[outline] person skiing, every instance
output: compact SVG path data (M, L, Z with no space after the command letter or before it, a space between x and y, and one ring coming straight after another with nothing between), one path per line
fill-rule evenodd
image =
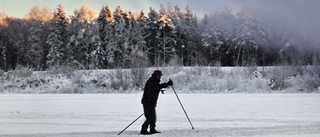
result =
M159 94L160 90L169 86L172 86L173 84L172 80L170 80L166 83L164 83L160 84L160 80L162 75L162 72L159 70L155 70L152 75L147 81L144 88L144 91L141 102L143 106L144 114L146 119L144 123L142 124L142 128L140 132L141 134L145 135L149 134L162 133L155 129L156 125L156 107ZM148 132L148 128L150 125L150 132Z

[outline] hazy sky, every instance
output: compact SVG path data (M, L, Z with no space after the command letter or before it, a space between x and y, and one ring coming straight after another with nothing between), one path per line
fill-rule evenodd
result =
M178 5L183 10L188 4L192 9L192 10L198 14L199 17L204 15L200 15L211 11L215 11L223 9L227 5L230 7L237 7L240 5L232 0L0 0L0 12L3 12L10 16L17 17L24 17L32 7L36 5L40 7L47 7L52 9L56 9L59 4L62 4L67 15L73 15L73 10L81 8L79 7L85 4L88 4L95 9L98 13L104 5L109 5L113 10L119 5L125 10L138 11L143 10L147 13L151 7L159 10L160 4L166 4L170 3L172 5Z
M88 4L94 8L98 13L104 5L109 5L113 10L119 5L125 10L138 11L143 10L147 13L149 11L149 7L152 7L159 10L160 4L165 4L169 3L172 5L177 5L183 9L188 5L192 8L192 10L198 14L198 16L203 16L204 13L209 13L220 10L227 6L231 8L235 11L237 11L243 7L253 7L262 10L276 12L280 14L287 14L283 16L290 16L294 18L301 17L306 18L310 15L318 15L318 20L320 17L320 0L0 0L0 12L3 12L10 16L19 17L24 17L32 7L36 5L40 7L47 7L52 9L56 9L61 3L67 15L73 15L73 10L81 8L79 7L85 4Z

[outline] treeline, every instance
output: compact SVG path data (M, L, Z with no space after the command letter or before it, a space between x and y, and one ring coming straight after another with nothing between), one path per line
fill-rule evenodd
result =
M258 14L248 9L244 9L234 14L231 9L226 8L222 11L206 15L199 19L188 5L182 10L179 6L161 5L159 12L152 8L146 13L142 11L140 12L125 11L119 6L114 10L108 6L104 6L96 17L94 10L88 6L83 6L74 11L74 15L67 17L61 4L53 13L50 9L36 7L32 8L26 18L15 18L0 14L0 69L6 70L13 70L19 67L28 67L38 70L45 70L50 67L63 66L69 66L76 69L91 69L124 68L147 66L166 66L170 65L199 66L217 65L226 66L248 66L287 65L314 65L320 63L320 47L287 23L280 24L277 20L263 14Z

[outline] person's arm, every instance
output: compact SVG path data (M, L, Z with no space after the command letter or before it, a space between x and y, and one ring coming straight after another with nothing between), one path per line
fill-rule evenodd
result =
M173 84L172 80L170 79L167 83L163 83L158 86L160 87L159 90L163 88L165 88L169 86L172 86Z

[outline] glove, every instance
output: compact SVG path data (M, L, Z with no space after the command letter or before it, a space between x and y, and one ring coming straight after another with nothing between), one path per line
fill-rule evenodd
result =
M171 79L167 82L168 86L172 86L173 84L172 80Z

